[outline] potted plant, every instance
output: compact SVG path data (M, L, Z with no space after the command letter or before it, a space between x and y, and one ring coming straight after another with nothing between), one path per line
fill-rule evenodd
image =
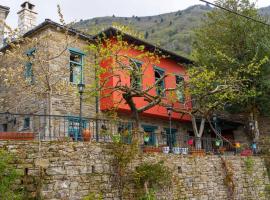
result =
M115 143L120 143L121 139L121 135L119 134L114 134L116 135L112 135L112 141Z
M89 142L91 139L91 134L90 129L84 129L83 132L83 141L85 141Z
M205 156L206 154L204 149L193 149L192 151L191 149L191 154L194 156Z
M143 152L146 153L160 153L161 151L162 150L158 147L150 146L144 146L143 148Z
M163 148L162 146L162 151L164 154L168 154L170 150L169 146L164 146Z
M188 148L181 148L181 154L183 155L187 155L188 153Z
M181 148L175 145L172 149L172 152L177 155L181 154Z

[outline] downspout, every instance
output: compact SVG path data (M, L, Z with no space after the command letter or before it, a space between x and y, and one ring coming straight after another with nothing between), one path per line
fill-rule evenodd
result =
M98 143L99 139L99 98L100 100L99 95L99 94L97 91L95 99L96 109L96 131L95 129L96 133L96 140ZM95 61L94 60L95 64L95 77L96 85L95 83L96 88L95 88L96 90L99 86L99 77L97 75L97 70L96 65L97 65L96 61L97 57L95 53L94 57Z

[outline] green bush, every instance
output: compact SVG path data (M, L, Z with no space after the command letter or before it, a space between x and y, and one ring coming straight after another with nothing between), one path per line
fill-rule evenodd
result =
M246 166L247 173L251 174L253 171L254 166L255 162L253 158L251 157L247 157L244 162L245 162L245 166Z
M0 199L7 200L20 200L25 199L23 196L24 192L22 188L21 189L17 183L15 182L19 180L21 176L13 164L15 160L15 156L10 153L2 149L0 149Z
M153 190L150 190L149 193L143 195L140 199L141 200L156 200L155 193Z
M172 174L170 170L165 166L164 166L163 162L153 163L149 163L145 162L136 168L133 176L134 178L135 185L139 191L140 199L145 200L151 200L155 199L155 190L161 188L165 187L171 184Z
M83 200L102 200L103 199L101 194L90 193L89 195L83 198Z

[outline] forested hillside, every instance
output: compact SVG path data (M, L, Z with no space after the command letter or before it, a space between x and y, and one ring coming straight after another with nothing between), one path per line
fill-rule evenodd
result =
M117 23L131 26L136 30L140 32L144 35L145 40L149 41L153 43L161 46L166 49L171 50L175 52L184 56L189 56L191 52L191 48L193 32L194 29L199 26L206 12L210 11L212 9L210 6L200 5L196 5L180 11L152 16L140 17L136 16L130 17L119 17L115 16L95 18L87 20L82 20L74 25L75 27L91 34L94 34L103 29L107 27L112 25L113 23ZM270 15L270 6L265 8L261 8L260 11L263 15Z

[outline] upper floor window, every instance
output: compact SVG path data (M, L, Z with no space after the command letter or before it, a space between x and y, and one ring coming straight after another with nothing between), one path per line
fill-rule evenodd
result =
M185 93L184 82L184 78L182 76L178 75L176 75L176 86L177 88L176 93L178 100L182 103L186 102L185 101Z
M83 66L84 58L85 54L79 50L78 49L70 48L69 49L70 53L69 68L70 66L69 72L70 70L70 76L69 78L70 82L75 84L82 83L83 81Z
M30 83L33 83L34 81L33 66L33 60L35 57L36 48L33 48L29 50L26 53L27 57L27 61L25 65L24 75L27 80L29 80Z
M134 59L130 59L131 72L130 75L130 84L132 88L140 90L142 86L142 62L139 61Z
M160 80L156 86L156 92L159 95L165 96L164 89L165 89L165 79L163 77L165 75L165 71L164 70L156 67L154 67L154 76L155 76L155 82L157 82L158 80ZM160 79L162 79L161 81Z

